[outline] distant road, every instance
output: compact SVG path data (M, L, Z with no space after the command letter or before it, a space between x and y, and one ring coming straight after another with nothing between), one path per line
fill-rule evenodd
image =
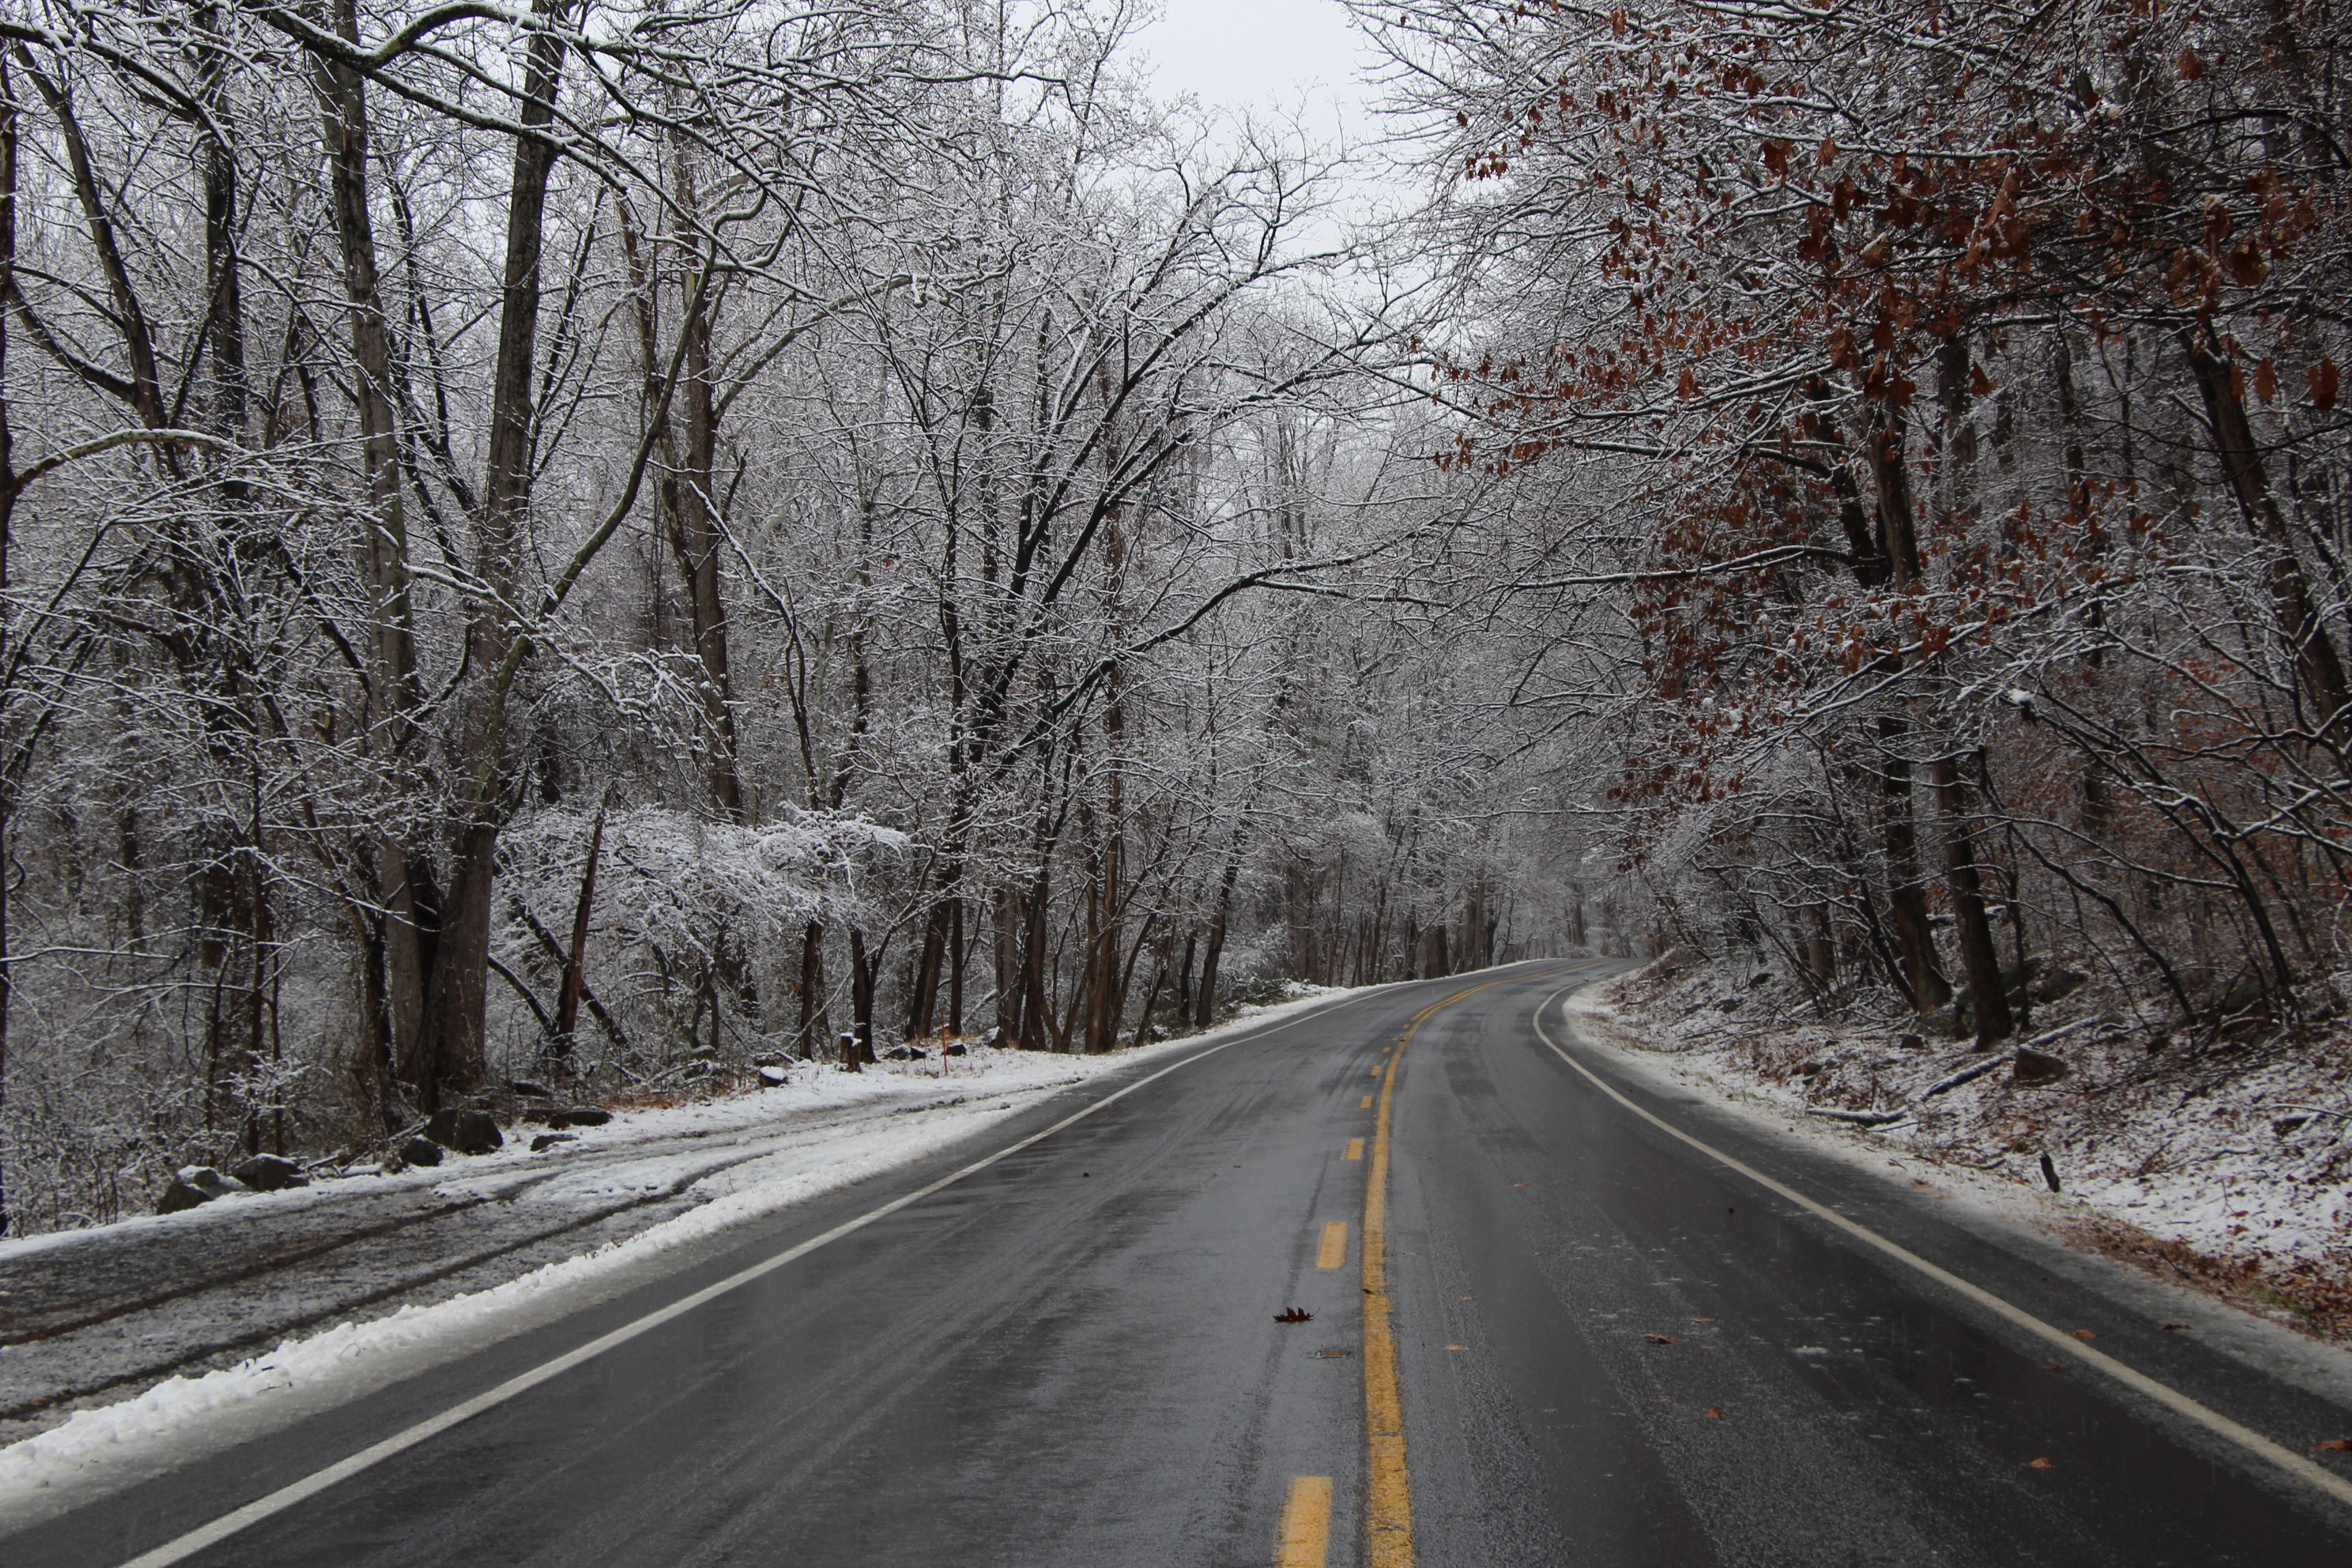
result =
M1880 1564L2302 1568L2352 1561L2352 1467L2311 1445L2352 1431L2347 1411L2149 1321L2120 1295L1950 1222L1933 1197L1634 1081L1572 1037L1548 997L1616 966L1554 960L1385 990L1073 1090L951 1155L748 1229L730 1255L0 1542L10 1568L151 1565L924 1565L928 1568L1511 1568Z

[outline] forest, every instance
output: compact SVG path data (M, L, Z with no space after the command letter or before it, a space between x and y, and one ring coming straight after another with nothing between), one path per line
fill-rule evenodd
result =
M5 0L0 79L0 1229L41 1232L143 1212L175 1166L261 1152L357 1160L440 1108L494 1104L525 1080L582 1097L703 1093L766 1061L848 1060L930 1037L1087 1054L1200 1026L1286 981L1370 984L1547 954L1744 953L1796 979L1823 1016L1910 1017L1987 1047L2017 1034L2020 975L2063 959L2125 984L2153 1060L2246 1047L2344 1054L2351 530L2339 373L2351 288L2345 16L2331 0L1351 5L1377 71L1381 137L1360 147L1154 97L1123 0L695 5Z

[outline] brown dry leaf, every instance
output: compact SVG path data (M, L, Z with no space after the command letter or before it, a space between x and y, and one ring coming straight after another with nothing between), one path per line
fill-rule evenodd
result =
M2053 1468L2053 1461L2046 1458L2038 1458L2029 1463L2029 1467L2040 1469L2046 1469Z
M2042 1369L2048 1372L2058 1373L2064 1370L2061 1363L2042 1363Z
M2095 1340L2098 1336L2095 1331L2084 1329L2079 1329L2072 1331L2074 1337L2086 1342Z
M1298 1307L1292 1307L1283 1313L1275 1315L1275 1321L1285 1323L1305 1322L1312 1320L1312 1314Z
M1524 1182L1511 1184L1516 1188L1525 1188L1530 1184Z
M1689 1321L1696 1323L1710 1323L1716 1321L1708 1317L1693 1317Z
M2190 1325L2180 1323L2164 1323L2158 1325L2159 1331L2180 1331L2189 1330Z
M2334 1452L2352 1452L2352 1438L2336 1438L2320 1441L2313 1446L2316 1450Z
M1450 1343L1444 1347L1450 1351L1467 1351L1469 1347L1465 1344L1457 1343Z
M1662 1344L1675 1344L1679 1342L1677 1339L1673 1336L1656 1333L1651 1333L1644 1336L1648 1342Z
M1703 1413L1706 1418L1718 1419L1725 1419L1723 1411L1718 1407L1709 1407Z

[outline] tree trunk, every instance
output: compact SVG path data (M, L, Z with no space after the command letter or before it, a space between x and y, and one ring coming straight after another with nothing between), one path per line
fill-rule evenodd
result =
M800 1055L814 1060L830 1041L831 1026L825 994L824 966L824 928L822 922L812 919L803 926L798 988L800 1000L797 1039Z
M1946 863L1968 993L1979 1049L1987 1049L2013 1032L2014 1023L2000 978L1998 954L1987 916L1979 858L1969 818L1965 792L1955 760L1948 755L1930 763L1930 785L1944 817Z
M877 974L883 954L878 951L869 955L863 929L852 925L848 933L854 1030L860 1061L875 1062L874 1032L874 1010Z
M1228 860L1220 886L1219 895L1210 931L1204 944L1200 985L1193 1019L1197 1027L1206 1028L1213 1022L1218 969L1226 936L1233 895L1239 873L1238 857Z
M358 552L371 602L367 710L369 749L391 765L394 790L412 793L424 785L414 771L415 712L418 700L408 561L388 336L366 190L371 158L364 81L355 70L320 56L313 58L313 90L321 109L331 210L336 229L352 342L362 464L368 489L370 526ZM378 897L387 913L383 933L390 1055L403 1080L415 1087L423 1066L425 1000L437 944L438 904L430 858L387 834L378 836L369 857L379 875ZM339 0L335 28L350 43L359 41L353 0Z
M2294 664L2299 696L2315 730L2334 743L2343 745L2352 717L2347 713L2347 688L2344 666L2318 609L2288 528L2272 493L2260 448L2252 434L2233 365L2215 341L2210 321L2201 321L2184 335L2185 345L2208 415L2217 457L2248 528L2270 547L2268 584L2277 632Z
M591 921L597 867L605 821L605 810L600 805L588 845L555 1021L549 1044L550 1055L560 1061L568 1061L572 1053L580 1002L584 984L584 959Z
M672 542L679 561L699 670L698 688L703 711L709 786L714 805L730 820L744 819L732 700L727 617L719 582L720 533L715 478L716 439L719 413L713 379L712 321L719 303L722 287L713 280L688 277L680 279L688 304L680 330L687 335L682 384L686 429L682 467L666 489L672 505ZM680 149L677 179L679 198L687 212L697 210L691 171Z
M475 574L490 592L473 605L467 634L469 661L478 675L466 704L458 847L427 1000L415 1087L431 1109L447 1093L467 1094L480 1086L486 1072L486 1002L499 832L507 809L511 767L506 688L518 628L509 624L529 512L533 469L534 392L544 217L554 146L542 133L552 122L564 47L554 32L530 33L508 209L500 316L492 389L485 486L477 523ZM569 0L536 0L533 16L560 26Z
M1945 1005L1952 993L1937 960L1918 856L1908 743L1911 725L1901 714L1886 713L1879 718L1885 846L1892 918L1914 1008L1923 1013ZM1898 410L1879 405L1865 444L1877 497L1877 542L1893 586L1906 595L1918 591L1923 574L1907 461L1905 425ZM1900 667L1900 652L1889 652L1881 665L1890 673Z
M0 670L12 667L17 653L13 616L8 613L12 565L13 518L21 482L13 463L13 431L7 397L8 303L15 292L18 124L13 81L5 54L0 52ZM5 875L15 816L16 784L12 757L0 759L0 1237L13 1229L5 1165L9 1032L13 998L13 952L11 946L9 878ZM14 751L13 723L1 731Z

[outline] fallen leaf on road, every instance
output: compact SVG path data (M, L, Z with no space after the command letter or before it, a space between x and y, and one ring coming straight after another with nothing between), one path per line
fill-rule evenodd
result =
M1652 1333L1644 1336L1649 1342L1662 1344L1675 1344L1680 1342L1673 1336L1655 1333Z
M2180 1331L2189 1330L2190 1325L2180 1323L2162 1323L2158 1326L2160 1331Z
M1689 1321L1696 1323L1711 1323L1716 1320L1706 1317L1693 1317Z
M1313 1316L1301 1308L1292 1307L1283 1313L1275 1315L1276 1322L1292 1323L1309 1321Z
M2098 1336L2095 1331L2084 1329L2079 1329L2072 1331L2073 1337L2087 1342L2095 1340Z
M1450 1351L1466 1351L1469 1347L1465 1344L1457 1343L1450 1343L1444 1347Z
M2030 1462L2029 1468L2045 1469L2053 1468L2053 1461L2046 1458L2039 1458Z
M1511 1184L1516 1188L1526 1188L1529 1184L1522 1182Z
M2047 1372L2059 1373L2064 1370L2061 1363L2042 1363L2042 1369Z
M1718 1407L1709 1407L1703 1413L1706 1418L1724 1419L1723 1411Z
M2352 1452L2352 1438L2336 1438L2321 1441L2314 1445L2315 1448L2321 1451L2340 1452Z

